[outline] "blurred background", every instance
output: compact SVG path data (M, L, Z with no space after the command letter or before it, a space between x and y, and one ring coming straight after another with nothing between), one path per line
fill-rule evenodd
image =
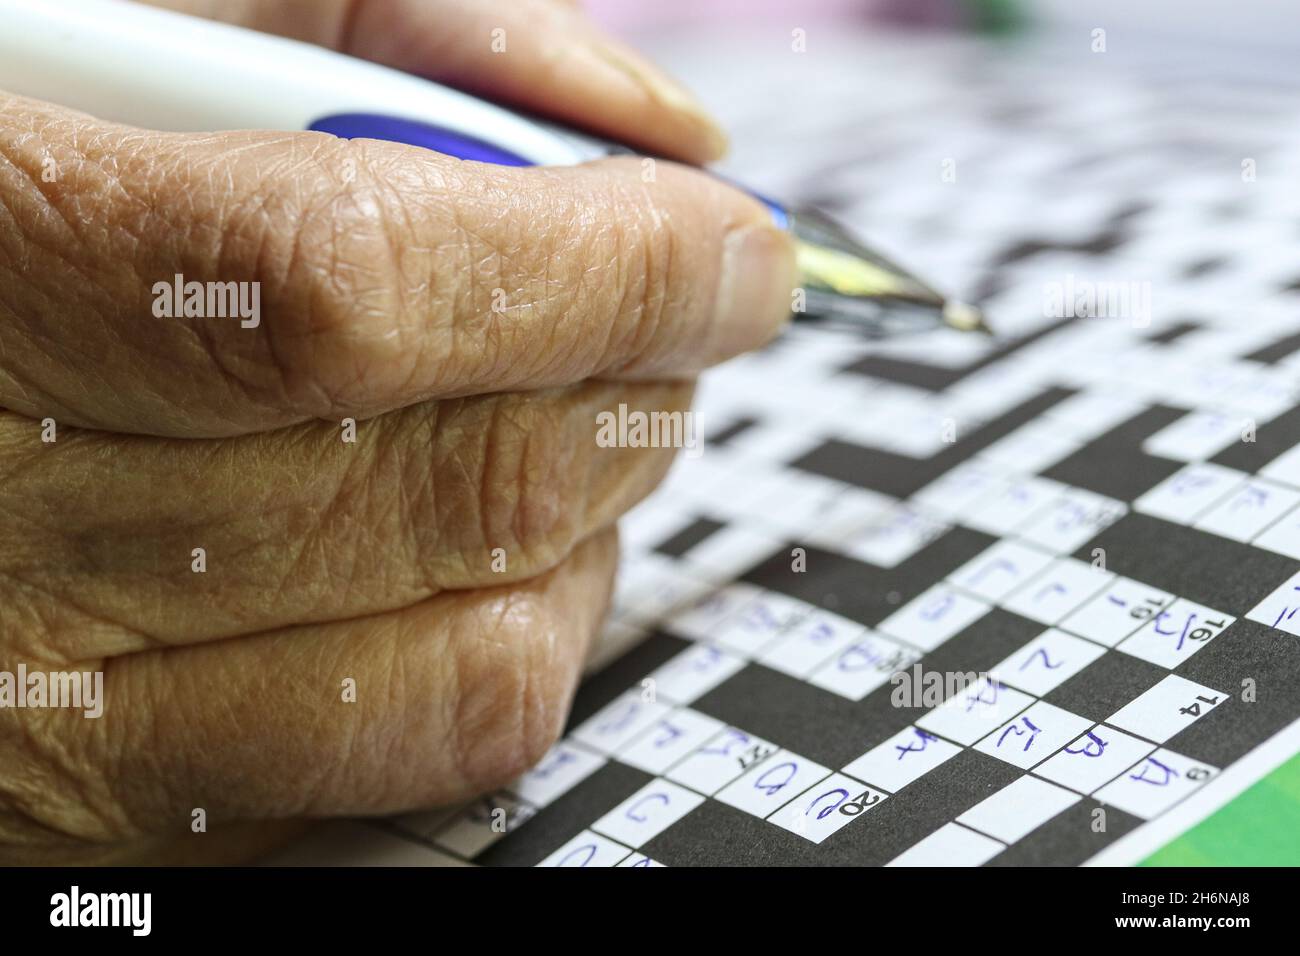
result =
M986 305L1005 333L1024 334L1043 324L1043 276L1152 283L1154 325L1184 320L1205 309L1249 303L1251 318L1263 325L1295 306L1300 283L1300 246L1292 223L1300 208L1290 172L1300 167L1300 71L1293 65L1300 40L1300 6L1267 0L1092 0L657 0L586 0L591 15L669 68L721 118L733 141L722 171L786 201L813 203L841 219L875 245L953 293ZM966 363L985 346L956 334L927 338L921 347L931 363ZM918 347L905 341L872 348L905 354Z
M846 27L878 25L1007 32L1048 29L1062 25L1123 26L1169 37L1200 38L1217 43L1232 41L1279 49L1294 49L1300 42L1296 29L1300 15L1294 6L1274 0L1246 0L1230 3L1214 0L1094 0L1081 4L1072 0L804 0L795 4L787 0L660 0L652 5L633 0L590 0L584 6L601 22L624 33L672 29L692 24L785 22L793 12L806 23L835 23Z

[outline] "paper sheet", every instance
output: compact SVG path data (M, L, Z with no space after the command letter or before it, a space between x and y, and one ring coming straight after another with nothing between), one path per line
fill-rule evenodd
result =
M625 555L608 639L624 651L583 684L565 737L531 774L468 807L336 827L281 861L582 865L1055 864L1134 863L1300 748L1300 290L1295 87L1258 68L1089 52L1086 39L1018 54L965 42L896 42L813 35L804 60L713 50L703 64L704 93L736 127L737 172L771 193L816 202L952 289L984 303L1004 339L994 342L948 332L878 346L845 334L798 327L770 348L707 375L698 402L704 454L681 458L664 487L623 524Z

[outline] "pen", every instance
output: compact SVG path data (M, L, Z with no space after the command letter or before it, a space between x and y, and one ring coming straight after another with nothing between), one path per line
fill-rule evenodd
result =
M120 0L0 0L0 89L54 102L113 121L168 131L213 131L238 129L315 130L343 137L391 140L432 149L462 159L516 166L570 165L629 149L520 114L433 82L308 44ZM870 337L886 337L945 326L964 331L990 331L977 308L946 297L916 276L868 248L837 223L812 208L790 208L747 189L768 207L775 221L794 236L804 303L800 315L851 325Z

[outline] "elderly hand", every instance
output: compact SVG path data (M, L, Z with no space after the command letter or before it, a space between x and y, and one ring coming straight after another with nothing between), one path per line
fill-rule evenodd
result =
M604 446L595 439L601 411L682 411L698 370L767 341L786 319L794 277L792 249L759 204L701 173L661 161L651 182L636 158L566 169L513 169L465 163L407 146L305 133L168 134L113 125L51 104L0 95L0 673L103 672L102 716L67 708L0 707L0 861L236 858L289 820L392 812L457 800L503 783L536 761L559 733L584 656L605 608L615 555L613 523L663 477L671 449ZM498 96L692 162L714 157L721 137L684 94L557 1L179 2L168 4L299 37ZM176 279L257 291L257 321L188 314L167 296ZM508 53L490 53L489 32L507 29ZM200 818L230 838L193 833Z

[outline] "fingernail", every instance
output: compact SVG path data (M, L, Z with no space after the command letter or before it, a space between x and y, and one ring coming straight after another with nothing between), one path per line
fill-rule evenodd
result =
M713 331L704 355L708 363L713 364L766 344L782 330L789 320L792 291L796 281L793 243L787 234L773 225L761 224L736 228L725 237L715 303Z

